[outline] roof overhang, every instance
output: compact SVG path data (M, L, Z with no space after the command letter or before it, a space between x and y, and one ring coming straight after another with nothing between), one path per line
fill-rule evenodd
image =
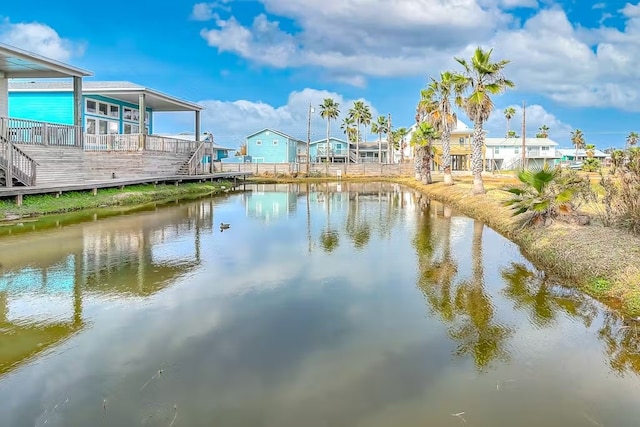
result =
M99 95L116 99L133 104L138 104L140 95L144 93L146 105L156 112L202 111L206 108L194 103L176 98L151 89L142 87L138 88L116 88L96 88L83 88L83 95Z
M79 68L29 52L4 44L0 43L0 77L9 78L58 78L81 77L93 76L93 72Z

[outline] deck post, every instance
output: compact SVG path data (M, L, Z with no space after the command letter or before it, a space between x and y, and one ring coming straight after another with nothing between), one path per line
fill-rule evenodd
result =
M5 177L5 182L6 180L5 187L13 187L13 143L8 141L7 148L7 165Z
M8 79L3 72L0 72L0 117L8 117Z
M93 188L92 190L92 194L93 196L97 196L97 188Z
M15 202L17 206L22 206L23 202L23 195L21 194L17 194L15 198Z
M147 135L145 119L146 113L146 96L143 92L139 96L139 116L138 120L139 130L141 137L140 146L140 150L144 150L146 147L146 135Z
M82 82L82 78L74 75L73 80L73 123L75 127L75 138L74 142L75 146L79 147L83 147L83 125L82 121L83 111Z
M198 142L201 140L201 134L200 136L201 128L201 112L197 109L195 112L195 141Z

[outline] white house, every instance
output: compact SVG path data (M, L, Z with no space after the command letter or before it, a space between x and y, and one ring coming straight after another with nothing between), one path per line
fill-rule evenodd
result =
M512 170L520 167L522 159L522 138L485 138L486 155L486 170ZM541 166L545 164L556 164L558 160L561 156L557 149L558 143L548 138L525 138L526 156L526 162L527 166L532 167Z
M455 127L451 132L449 140L450 142L452 161L452 170L468 170L469 160L471 152L471 138L474 130L458 119ZM417 123L410 128L405 140L407 144L404 154L405 159L412 159L414 156L415 148L410 146L410 142L413 134L417 128ZM441 147L441 142L435 141L435 147ZM400 153L396 153L396 160L400 157ZM440 167L436 163L435 167Z

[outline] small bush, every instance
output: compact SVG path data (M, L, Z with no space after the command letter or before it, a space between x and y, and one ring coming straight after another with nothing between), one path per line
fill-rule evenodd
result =
M605 191L603 199L604 209L603 224L610 226L616 226L628 229L634 233L640 234L640 151L636 149L632 149L624 152L622 157L618 154L611 174L607 176L601 175L601 184Z

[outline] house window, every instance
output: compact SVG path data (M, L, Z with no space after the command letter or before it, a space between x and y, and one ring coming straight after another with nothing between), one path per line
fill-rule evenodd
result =
M119 122L115 121L107 120L102 120L94 118L86 118L86 124L85 128L87 134L97 134L101 135L110 134L115 134L119 133Z
M260 140L256 140L256 145L262 145L262 141Z
M547 146L542 146L541 149L541 151L549 151L549 147Z
M92 114L96 114L97 112L97 102L89 99L87 99L86 102L86 113Z
M134 124L124 123L123 128L123 133L126 134L138 134L139 132L139 126L136 124Z
M109 116L116 118L119 118L119 106L115 105L109 105Z
M500 150L500 147L498 146L497 145L494 149L494 154L499 154Z
M87 118L86 123L85 129L87 134L96 134L96 119L93 119Z
M101 115L108 115L109 106L105 103L98 103L98 113Z
M459 145L464 145L465 141L465 138L464 137L460 137L459 140Z
M514 153L517 154L518 154L520 149L519 147L515 147L514 149Z
M278 140L273 140L273 145L275 145L273 146L278 145Z

